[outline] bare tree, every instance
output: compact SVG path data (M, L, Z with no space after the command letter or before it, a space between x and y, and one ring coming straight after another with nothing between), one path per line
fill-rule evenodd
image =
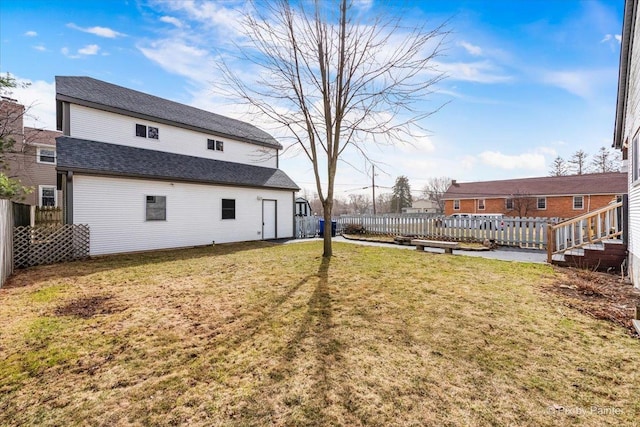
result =
M376 196L377 213L379 214L392 213L392 205L393 193L383 193Z
M550 170L549 173L550 176L563 176L568 174L568 170L566 162L562 157L558 156L554 159Z
M361 194L349 194L349 199L351 207L351 211L356 214L360 215L364 214L368 212L371 206L371 200L369 196Z
M529 194L516 190L511 196L510 201L507 201L507 211L515 213L519 217L527 217L531 211L533 211L537 206L537 199Z
M445 202L443 199L444 194L448 189L452 182L451 178L447 177L434 177L429 179L427 183L423 188L422 192L424 198L436 202L438 211L436 212L441 214L444 213L444 208Z
M594 156L591 163L595 173L618 172L620 171L620 159L618 153L613 153L603 145Z
M428 30L424 25L408 28L399 15L395 18L387 13L376 16L360 13L355 2L344 0L338 2L273 0L256 2L242 24L246 39L237 47L240 57L255 67L254 72L241 74L224 64L224 85L233 92L234 98L244 101L260 114L282 126L312 163L318 195L323 207L325 221L330 222L334 203L334 187L338 161L349 147L367 157L366 142L389 144L403 142L416 136L422 120L438 110L423 111L419 104L432 93L434 85L445 77L435 67L433 59L439 54L446 32L443 25ZM332 255L331 239L327 232L324 239L324 258ZM242 80L248 74L257 81Z
M581 149L576 151L567 162L569 165L569 170L577 175L581 175L588 172L587 167L588 154Z

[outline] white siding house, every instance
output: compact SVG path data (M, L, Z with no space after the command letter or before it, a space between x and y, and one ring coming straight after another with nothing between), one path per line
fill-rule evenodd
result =
M614 146L623 151L623 158L628 161L628 231L629 275L635 286L640 288L640 28L637 24L639 11L638 6L638 0L626 0L625 7L621 49L616 118L614 137Z
M89 224L91 232L91 254L95 255L264 239L287 238L294 236L294 194L299 188L278 166L278 152L282 147L273 137L250 124L86 77L56 77L57 122L64 136L57 138L57 169L63 191L66 223Z

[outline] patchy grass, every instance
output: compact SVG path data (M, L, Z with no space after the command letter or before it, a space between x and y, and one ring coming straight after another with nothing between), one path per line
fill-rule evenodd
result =
M321 259L321 242L278 245L258 242L196 249L110 257L19 271L0 292L0 425L324 425L457 425L580 426L633 425L640 413L640 341L630 337L624 328L588 316L563 304L555 294L543 291L552 284L565 280L563 273L546 266L336 243L332 260Z

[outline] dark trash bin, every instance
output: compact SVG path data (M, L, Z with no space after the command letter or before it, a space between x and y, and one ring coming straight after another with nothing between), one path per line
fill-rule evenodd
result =
M336 236L337 225L337 221L336 221L331 220L331 236L334 237ZM319 236L324 237L324 229L325 231L324 223L324 219L320 219L319 222Z

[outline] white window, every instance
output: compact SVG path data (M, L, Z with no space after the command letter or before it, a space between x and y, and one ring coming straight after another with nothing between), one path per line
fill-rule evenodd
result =
M224 151L224 145L223 141L210 139L207 139L207 149L217 151Z
M453 209L456 210L460 210L460 200L454 200L453 203Z
M640 130L634 137L632 142L633 158L633 166L632 164L633 172L633 181L639 180L640 176L640 156L639 149L640 151L639 142L639 138Z
M537 209L540 210L546 210L546 197L538 197L537 200Z
M574 196L573 199L573 209L576 210L580 210L584 209L584 196Z
M506 210L514 210L514 202L513 198L507 198L505 201L505 206Z
M55 186L47 186L39 185L39 207L53 207L57 206L57 192Z
M166 220L166 196L146 195L146 221L162 221Z
M136 124L136 136L145 138L154 139L159 139L159 129L156 127L148 126L141 124Z
M54 164L56 163L56 152L54 148L37 147L37 163Z
M485 199L478 199L478 210L485 210Z

